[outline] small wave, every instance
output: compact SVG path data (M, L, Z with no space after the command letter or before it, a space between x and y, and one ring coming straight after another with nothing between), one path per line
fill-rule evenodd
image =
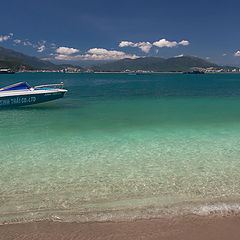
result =
M210 205L202 206L197 209L193 211L194 214L202 216L213 215L222 215L220 216L232 215L239 214L240 212L240 205L238 204L219 204L217 205Z
M59 209L48 209L40 211L39 210L22 212L15 212L0 214L0 225L14 223L23 223L37 221L47 221L70 222L80 222L84 223L89 222L109 222L132 221L144 219L163 218L168 218L181 217L189 215L206 216L233 216L240 215L240 204L235 202L230 203L218 202L214 204L209 204L201 202L180 202L172 204L168 204L160 206L156 205L150 205L139 207L130 206L106 207L101 208L96 207L73 209L67 209L63 210Z

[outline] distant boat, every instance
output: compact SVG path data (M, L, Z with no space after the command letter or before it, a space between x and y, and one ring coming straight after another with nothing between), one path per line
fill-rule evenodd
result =
M15 72L10 69L0 69L0 74L14 74Z
M52 84L46 85L36 86L32 88L27 82L20 82L0 89L0 107L9 107L22 106L35 104L42 103L58 99L64 97L64 96L67 91L66 89L63 89L63 83L59 84Z

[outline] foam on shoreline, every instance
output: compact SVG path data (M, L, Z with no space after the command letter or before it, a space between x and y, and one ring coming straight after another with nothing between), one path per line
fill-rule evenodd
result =
M219 202L207 204L203 203L185 202L162 206L158 206L132 207L133 208L128 207L100 208L102 209L97 208L79 209L78 210L70 209L61 210L56 209L52 210L34 210L24 211L16 213L12 212L5 213L0 215L0 225L19 223L35 222L42 221L65 222L92 223L90 222L114 222L131 221L153 219L167 219L191 215L200 216L213 216L217 217L232 216L236 216L240 215L240 204L235 201L233 202Z

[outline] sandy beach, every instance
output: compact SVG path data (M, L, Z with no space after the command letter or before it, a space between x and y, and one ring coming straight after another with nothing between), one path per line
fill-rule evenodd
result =
M185 217L181 217L169 219L162 219L140 220L129 222L81 223L42 222L24 223L20 224L4 225L0 226L0 239L3 240L22 239L40 240L47 240L84 239L141 239L184 240L198 240L202 239L207 240L228 240L226 239L237 240L240 236L240 216L231 216L223 217L209 216L205 217L197 216L187 216Z

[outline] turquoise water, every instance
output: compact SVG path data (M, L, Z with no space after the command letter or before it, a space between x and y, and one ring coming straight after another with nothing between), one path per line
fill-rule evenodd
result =
M126 74L84 74L26 73L8 76L0 75L1 86L24 80L34 85L63 82L69 91L65 98L58 101L42 105L0 111L0 223L29 221L45 219L68 221L94 221L117 220L168 216L192 213L199 214L226 214L240 211L240 74L208 74L196 76L176 74L160 74L131 76Z

